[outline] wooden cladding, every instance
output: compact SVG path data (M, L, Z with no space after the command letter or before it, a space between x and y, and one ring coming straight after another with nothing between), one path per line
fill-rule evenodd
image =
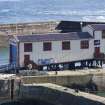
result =
M81 49L88 49L89 47L89 41L88 40L84 40L82 41L81 42Z
M24 43L24 52L32 52L32 43Z
M62 44L62 50L70 50L70 41L63 41Z
M52 43L50 42L44 42L43 45L43 51L51 51L52 49Z

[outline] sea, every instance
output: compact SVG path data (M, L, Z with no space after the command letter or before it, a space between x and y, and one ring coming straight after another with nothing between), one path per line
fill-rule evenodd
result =
M62 20L79 21L105 21L105 0L0 0L0 23L4 24L7 23L29 22L44 21L58 21ZM9 49L7 48L0 48L0 64L8 63L8 57Z
M43 21L67 20L74 20L79 21L77 20L86 21L105 21L105 0L0 0L0 23L11 23L24 22Z

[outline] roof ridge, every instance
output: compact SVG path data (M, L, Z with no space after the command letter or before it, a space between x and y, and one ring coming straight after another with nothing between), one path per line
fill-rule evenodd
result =
M89 33L87 32L69 32L67 33L50 33L44 34L46 33L42 34L38 34L26 35L19 35L16 37L20 36L19 37L23 36L21 37L26 37L31 36L29 37L34 36L40 36L53 35L64 35L78 33L76 34L81 33Z
M54 34L50 35L52 34L44 35L33 35L29 36L31 35L25 36L17 36L20 41L27 42L31 42L44 41L56 41L61 40L59 41L64 40L73 40L86 39L92 38L92 36L87 32L72 32L70 33L64 33L60 34L56 35L58 34Z

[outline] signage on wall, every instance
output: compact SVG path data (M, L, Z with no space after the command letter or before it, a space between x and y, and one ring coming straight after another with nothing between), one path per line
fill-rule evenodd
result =
M54 63L56 61L52 58L48 58L50 59L38 59L38 64L41 64L42 65Z
M94 40L94 45L100 45L100 40Z

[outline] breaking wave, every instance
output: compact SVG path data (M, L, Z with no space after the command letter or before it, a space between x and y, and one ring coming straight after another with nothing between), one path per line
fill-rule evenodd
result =
M5 13L10 12L10 9L2 9L0 12Z
M91 21L96 20L101 21L105 21L105 8L104 4L105 2L103 3L98 0L86 2L84 2L88 0L78 0L78 3L77 0L73 0L74 4L72 1L72 0L67 0L64 2L65 0L48 0L50 1L42 0L0 0L0 23L11 22L15 22L32 21L36 21L55 20L81 20ZM73 4L71 5L71 2ZM9 2L11 3L8 3Z
M105 22L105 16L86 16L82 17L82 20L87 21L96 21L101 22Z
M48 11L50 10L46 11L40 11L36 13L39 14L43 14L41 13L45 14L58 15L72 15L77 16L75 15L86 16L102 16L100 15L104 16L105 14L105 10L97 11L92 11L88 10L80 11L76 10L78 11L74 10L70 11L71 10L61 10L55 11L57 10L53 11Z
M22 0L0 0L0 2L20 2Z

